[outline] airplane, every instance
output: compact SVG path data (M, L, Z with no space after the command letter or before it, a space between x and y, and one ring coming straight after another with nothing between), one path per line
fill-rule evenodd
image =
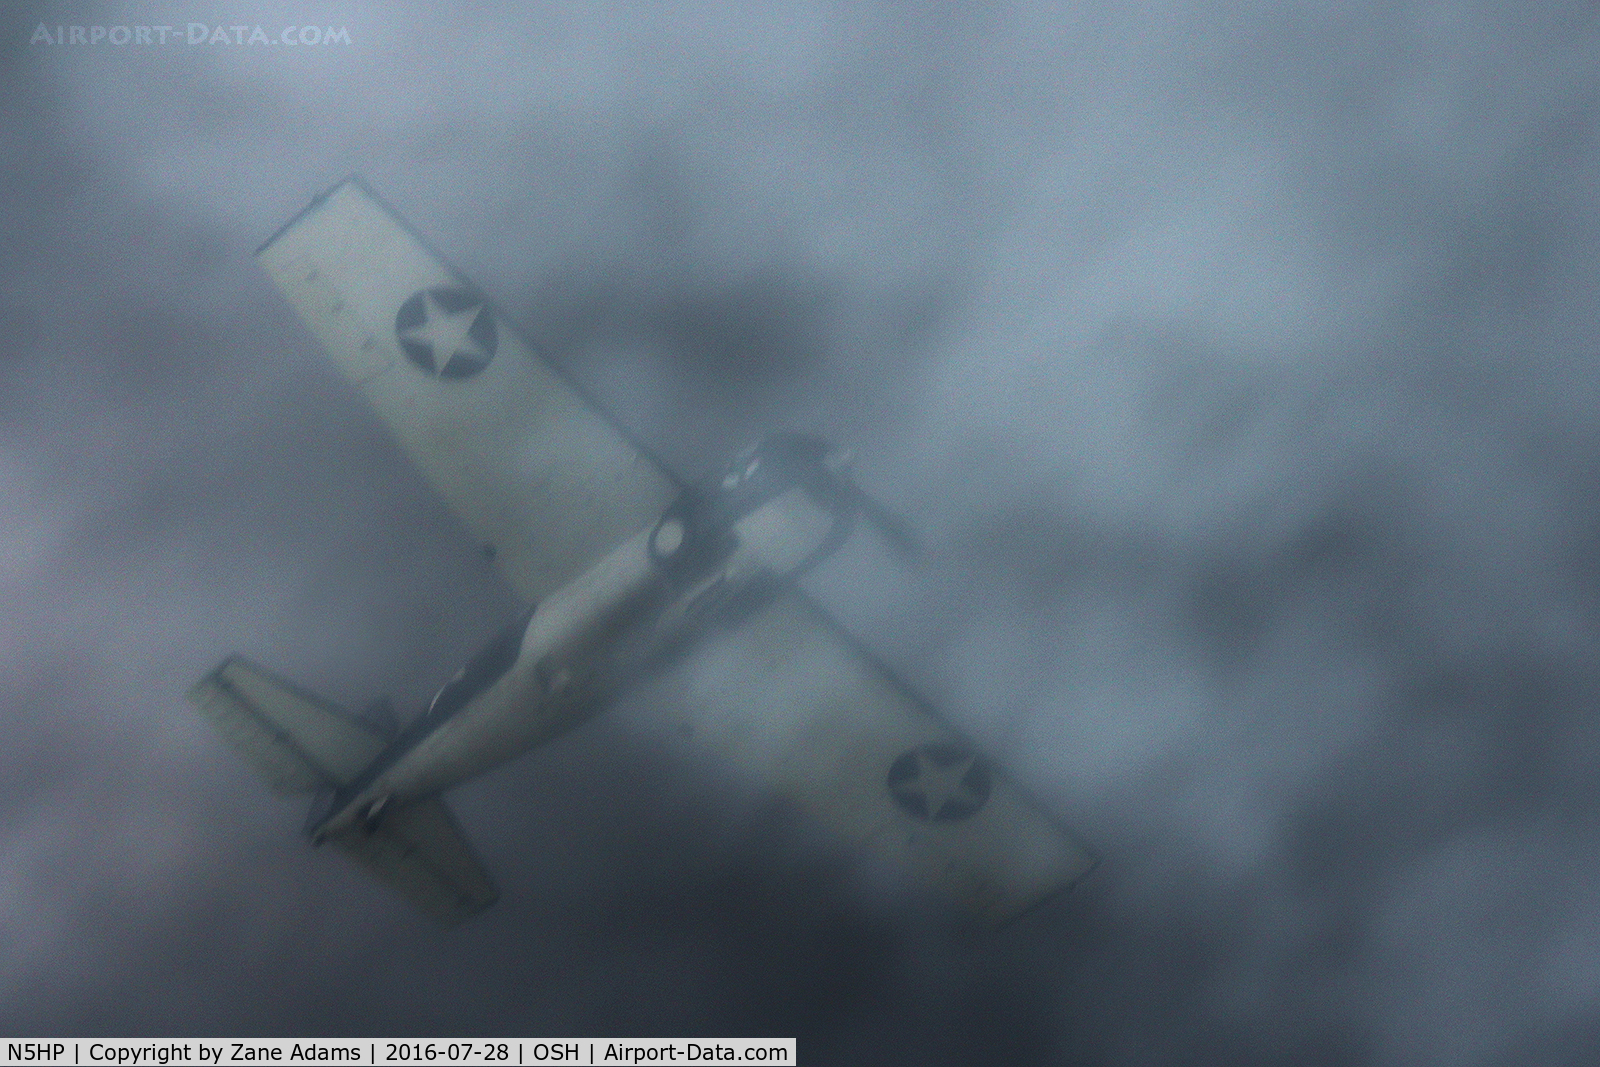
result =
M903 523L855 486L846 453L807 433L770 434L703 478L683 479L636 441L556 363L533 348L486 297L354 175L316 198L257 249L257 260L299 317L530 607L445 682L422 712L403 725L391 714L353 714L234 654L195 684L188 697L276 792L313 796L304 831L314 844L333 844L444 926L463 922L496 902L497 888L440 794L576 727L643 679L668 679L651 691L664 721L841 840L935 886L986 927L1003 924L1074 884L1095 866L1095 855L1005 777L919 695L797 585L795 580L839 548L862 520L901 548L913 541Z

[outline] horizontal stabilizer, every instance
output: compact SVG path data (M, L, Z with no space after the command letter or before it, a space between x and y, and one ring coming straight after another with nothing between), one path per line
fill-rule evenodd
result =
M376 876L444 925L453 926L490 907L498 898L498 890L442 800L435 796L405 803L387 812L376 828L370 831L359 825L327 838Z
M224 737L279 793L306 792L349 784L387 743L377 729L337 707L290 684L239 656L229 657L190 690L189 699L215 724Z

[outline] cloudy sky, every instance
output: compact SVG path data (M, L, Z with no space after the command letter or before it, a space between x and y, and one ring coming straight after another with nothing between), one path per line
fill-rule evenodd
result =
M8 335L0 371L0 1032L47 1034L799 1035L805 1063L1578 1064L1600 1043L1600 314L1600 27L1592 4L516 4L92 4L61 0L0 13L0 308ZM300 807L269 795L181 699L193 679L235 649L352 706L385 692L414 707L518 606L253 265L252 249L315 193L358 171L673 465L694 474L771 428L813 428L856 450L863 482L915 523L930 547L914 568L860 544L815 577L814 589L1104 857L1080 889L991 939L972 941L862 894L840 857L785 839L614 715L459 791L451 800L502 884L503 902L475 924L443 934L299 834ZM57 44L55 26L187 25L347 28L348 46Z

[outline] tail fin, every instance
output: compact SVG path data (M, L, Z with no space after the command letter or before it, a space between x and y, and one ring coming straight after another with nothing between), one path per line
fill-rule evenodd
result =
M280 793L301 793L347 785L387 744L379 729L236 655L225 660L191 689L189 699L214 723L227 741Z
M389 740L381 725L352 715L236 655L225 660L191 689L189 698L278 793L329 793L351 783L385 747ZM489 907L499 897L495 885L441 799L436 796L400 802L373 828L355 828L330 837L330 841L420 909L446 925L454 925Z

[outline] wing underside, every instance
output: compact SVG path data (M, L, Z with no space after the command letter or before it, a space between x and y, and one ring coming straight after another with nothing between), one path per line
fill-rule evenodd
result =
M261 248L259 262L336 364L380 414L403 449L493 556L512 585L528 600L540 600L632 534L655 521L677 488L669 474L515 332L480 292L356 179L350 179L321 196Z
M1097 860L1077 838L1046 815L1020 790L800 593L785 594L734 630L716 636L648 689L649 714L675 743L783 800L835 834L958 899L985 925L1000 925L1076 882Z

